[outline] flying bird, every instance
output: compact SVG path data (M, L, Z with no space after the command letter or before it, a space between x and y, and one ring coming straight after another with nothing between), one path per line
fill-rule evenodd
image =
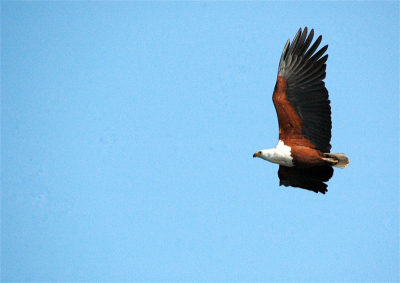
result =
M279 140L275 148L257 151L252 157L257 157L280 165L278 173L280 180L280 185L297 187L324 194L328 191L326 182L333 176L333 167L344 168L349 164L349 159L342 153L330 153L331 147L330 141L332 124L331 119L331 110L328 92L323 81L326 76L326 62L329 56L324 54L328 48L328 44L315 53L322 40L322 35L311 45L314 34L314 29L307 35L307 26L303 31L299 29L291 44L289 39L283 50L279 64L277 81L273 93L273 102L278 116L279 132Z

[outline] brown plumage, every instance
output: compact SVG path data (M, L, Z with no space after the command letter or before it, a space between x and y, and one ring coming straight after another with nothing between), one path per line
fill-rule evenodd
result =
M328 47L327 44L314 54L322 40L322 35L311 45L314 34L313 29L307 37L307 28L303 32L300 28L292 42L288 40L285 46L279 63L278 76L273 95L273 102L277 112L279 127L279 143L274 149L258 151L253 157L260 157L271 162L280 164L279 175L281 185L299 187L318 192L325 193L327 187L325 183L332 177L333 173L331 166L345 168L349 162L348 158L343 154L332 154L330 145L332 124L331 119L331 110L328 92L323 81L326 75L326 62L329 56L324 54Z

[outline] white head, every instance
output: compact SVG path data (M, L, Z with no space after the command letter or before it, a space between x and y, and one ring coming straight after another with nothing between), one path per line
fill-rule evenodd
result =
M273 159L274 152L275 150L273 149L263 149L265 150L261 150L254 154L253 153L253 158L258 157L263 159L267 161L274 162L272 161Z
M283 141L279 141L276 147L272 149L267 149L259 151L252 156L254 157L258 157L271 162L289 167L293 167L293 159L291 155L291 148L288 146L284 145Z

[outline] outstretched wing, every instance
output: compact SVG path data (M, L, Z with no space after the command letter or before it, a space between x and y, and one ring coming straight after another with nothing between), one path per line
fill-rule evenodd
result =
M333 175L333 168L330 166L320 166L305 168L291 167L287 167L280 165L278 173L280 180L280 185L296 187L313 191L316 193L321 192L319 193L326 194L328 185L324 183L330 180Z
M302 145L317 149L324 153L329 153L331 148L330 144L332 123L331 122L331 108L327 90L323 81L326 75L326 63L328 55L321 57L327 49L327 44L314 54L323 38L320 35L309 49L314 33L313 29L307 37L307 28L302 32L300 28L291 45L289 39L284 48L280 61L277 81L273 96L273 101L277 112L279 125L279 139L289 146L294 145Z

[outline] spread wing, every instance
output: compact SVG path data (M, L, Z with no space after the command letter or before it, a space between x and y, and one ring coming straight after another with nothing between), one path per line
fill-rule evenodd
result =
M279 168L278 175L280 179L280 185L296 187L313 191L316 193L321 192L319 193L326 194L328 185L323 182L327 182L333 175L333 168L330 166L319 166L306 168L290 167L282 166L282 164Z
M277 112L279 125L279 139L283 141L288 145L302 145L317 149L324 153L329 153L331 148L330 144L332 123L331 122L331 108L327 90L323 81L326 75L326 63L328 55L321 57L327 49L327 44L314 54L323 38L320 35L310 48L314 33L313 29L307 37L307 28L302 32L300 28L292 42L288 40L284 48L280 61L278 73L278 77L273 96L273 101Z

